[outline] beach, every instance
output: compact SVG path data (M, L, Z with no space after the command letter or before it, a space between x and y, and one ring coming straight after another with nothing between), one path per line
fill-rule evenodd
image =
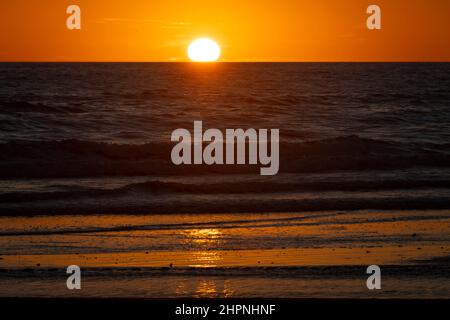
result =
M353 212L334 212L246 214L132 216L79 216L20 218L0 218L4 231L0 238L2 248L8 248L0 261L0 280L5 284L0 291L1 296L43 297L47 296L114 297L297 297L331 298L338 293L340 297L438 298L449 293L448 278L450 274L448 259L450 255L449 238L449 217L446 211L359 211ZM84 290L74 293L65 288L66 267L74 264L82 268ZM383 276L383 291L378 293L366 289L366 267L373 264L380 265Z

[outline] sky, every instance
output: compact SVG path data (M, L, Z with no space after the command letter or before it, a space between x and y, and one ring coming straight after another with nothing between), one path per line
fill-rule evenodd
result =
M321 61L450 61L450 1L446 0L268 0L225 0L221 1L201 0L157 0L19 0L7 1L1 0L0 5L0 61L187 61L186 49L190 42L199 37L208 37L217 41L222 49L221 61L297 61L302 62ZM366 26L367 8L371 3L381 7L382 30L368 30ZM66 26L66 8L74 3L81 8L81 30L68 30Z

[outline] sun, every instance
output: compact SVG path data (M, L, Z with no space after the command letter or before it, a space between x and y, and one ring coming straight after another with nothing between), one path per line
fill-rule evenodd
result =
M221 51L219 45L213 40L206 38L200 38L195 40L189 45L188 50L188 56L192 61L197 62L211 62L216 61L220 57Z

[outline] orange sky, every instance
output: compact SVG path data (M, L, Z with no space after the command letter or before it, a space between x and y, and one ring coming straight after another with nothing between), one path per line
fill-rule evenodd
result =
M0 4L0 61L186 61L186 46L195 38L205 36L215 39L222 47L222 61L450 61L450 1L446 0L227 0L220 1L202 0L157 0L2 0ZM371 31L366 29L366 9L369 4L378 4L382 10L382 31ZM66 29L66 7L71 4L78 4L82 11L82 31L70 31Z

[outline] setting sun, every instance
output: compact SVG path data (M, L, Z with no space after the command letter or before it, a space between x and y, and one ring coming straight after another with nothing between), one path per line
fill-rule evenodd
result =
M219 45L214 41L210 39L205 38L197 39L190 44L188 48L188 56L192 61L199 62L212 62L217 60L220 56L221 51Z

